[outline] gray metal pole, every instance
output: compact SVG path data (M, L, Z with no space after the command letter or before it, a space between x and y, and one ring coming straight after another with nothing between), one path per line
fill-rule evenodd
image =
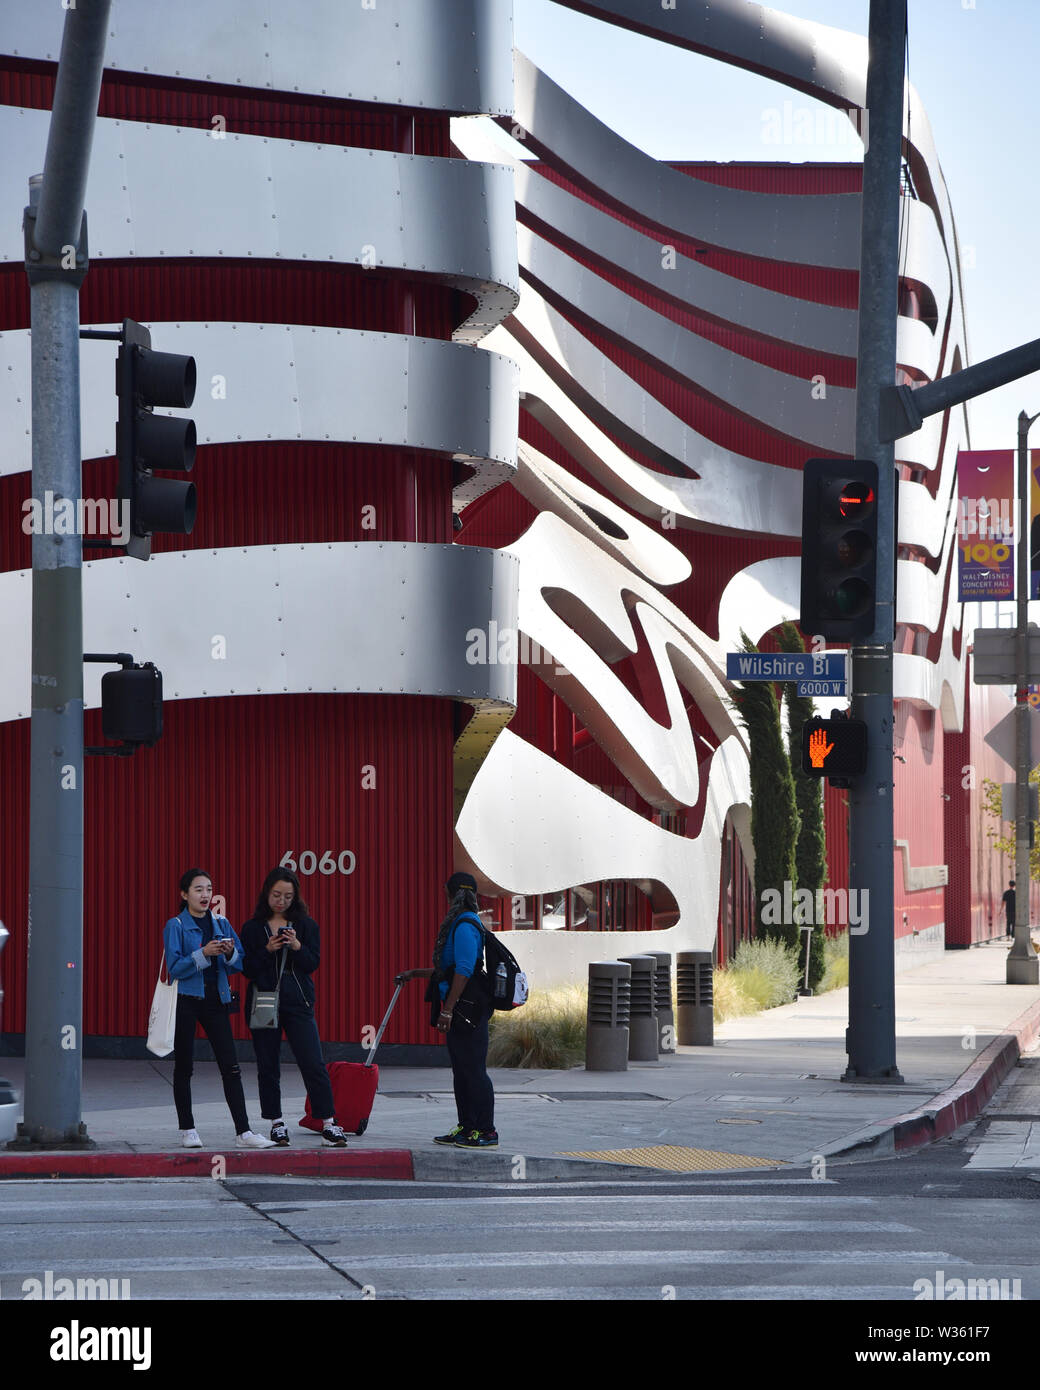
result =
M895 383L898 298L898 263L906 0L871 0L866 100L871 138L864 156L857 365L856 455L878 465L877 625L867 644L852 648L853 716L867 722L868 758L866 774L852 781L850 792L850 886L867 893L862 921L868 930L850 937L850 975L847 1081L902 1082L895 1057L892 696L895 567L896 563L894 447L880 440L879 405L881 390Z
M17 1146L91 1146L81 1119L82 1027L83 739L82 543L79 535L33 534L30 834L25 1101ZM66 16L44 172L30 180L30 204L26 211L26 266L31 286L31 350L33 495L46 517L45 494L78 505L81 494L78 291L86 270L86 247L81 233L84 193L101 82L110 0L81 0Z
M1017 552L1016 595L1017 599L1015 723L1016 749L1016 853L1015 857L1016 903L1014 941L1006 963L1006 983L1036 985L1040 980L1040 962L1031 945L1029 931L1030 868L1029 859L1029 775L1031 768L1028 651L1028 600L1030 557L1029 519L1030 503L1030 476L1028 462L1027 435L1032 419L1023 410L1018 417L1018 454L1019 532Z

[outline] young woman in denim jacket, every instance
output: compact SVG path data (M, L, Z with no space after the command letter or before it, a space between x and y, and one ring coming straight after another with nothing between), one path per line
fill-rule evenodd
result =
M221 1073L225 1097L235 1125L237 1148L269 1148L272 1143L251 1130L228 1012L231 994L228 975L241 969L243 948L229 921L210 912L213 890L210 876L200 869L190 869L180 878L181 911L167 922L164 931L165 958L169 978L177 981L178 994L175 1032L173 1090L183 1148L203 1148L193 1117L190 1081L193 1071L194 1036L200 1023L211 1045Z

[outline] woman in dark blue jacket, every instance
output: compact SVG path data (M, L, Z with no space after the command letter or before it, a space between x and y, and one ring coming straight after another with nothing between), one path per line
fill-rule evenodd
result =
M440 927L433 951L433 967L407 970L394 977L397 984L420 977L430 981L425 999L431 1004L431 1024L445 1035L452 1068L458 1122L450 1131L433 1139L435 1143L469 1149L497 1148L500 1140L494 1125L494 1090L487 1069L491 1004L483 962L483 933L478 915L477 880L466 872L455 872L444 886L451 906Z
M213 890L210 876L200 869L189 869L180 879L181 912L165 923L164 946L168 977L177 981L178 994L175 1031L173 1088L183 1148L204 1147L194 1123L190 1086L196 1025L201 1024L214 1052L222 1078L225 1097L235 1124L238 1148L271 1148L270 1142L251 1131L228 1013L231 993L227 975L242 969L243 948L229 921L210 912Z
M284 1031L304 1081L313 1116L321 1121L323 1142L329 1146L346 1147L347 1136L335 1120L333 1096L314 1013L314 988L311 976L320 963L320 931L302 899L298 880L293 872L280 866L266 876L253 917L241 928L244 951L243 972L251 982L247 1000L247 1018L251 1012L254 989L279 992L278 1026L251 1030L258 1069L258 1083L262 1118L271 1121L271 1141L282 1146L289 1145L289 1134L283 1118L280 1087L280 1043Z

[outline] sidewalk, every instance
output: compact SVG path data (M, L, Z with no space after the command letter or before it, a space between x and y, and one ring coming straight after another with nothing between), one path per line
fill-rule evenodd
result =
M369 1128L345 1150L328 1149L294 1123L303 1114L304 1092L294 1063L283 1063L283 1101L293 1145L258 1153L237 1150L215 1063L196 1063L193 1088L197 1126L208 1149L193 1152L180 1150L172 1101L172 1058L149 1062L87 1061L84 1065L83 1117L96 1150L26 1153L0 1150L0 1176L178 1176L249 1173L429 1180L457 1178L559 1180L810 1164L817 1155L864 1157L911 1148L947 1134L976 1115L1040 1031L1040 988L1004 985L1006 944L1002 941L945 956L896 978L897 1060L905 1085L842 1084L848 990L834 991L719 1026L713 1048L680 1047L679 1054L618 1072L494 1070L500 1150L472 1153L433 1145L429 1139L456 1123L449 1069L383 1067ZM251 1121L261 1130L254 1067L242 1064ZM22 1090L23 1060L0 1058L0 1073Z

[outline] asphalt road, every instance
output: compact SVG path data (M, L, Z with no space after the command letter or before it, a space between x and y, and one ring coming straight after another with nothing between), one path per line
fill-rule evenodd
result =
M233 1299L788 1300L921 1301L931 1283L947 1298L950 1279L1001 1282L975 1285L977 1297L1040 1298L1039 1172L971 1167L973 1151L960 1139L908 1158L829 1166L825 1174L718 1175L616 1183L389 1184L278 1178L5 1183L0 1186L0 1298L4 1303L59 1286L56 1280L106 1280L133 1300Z

